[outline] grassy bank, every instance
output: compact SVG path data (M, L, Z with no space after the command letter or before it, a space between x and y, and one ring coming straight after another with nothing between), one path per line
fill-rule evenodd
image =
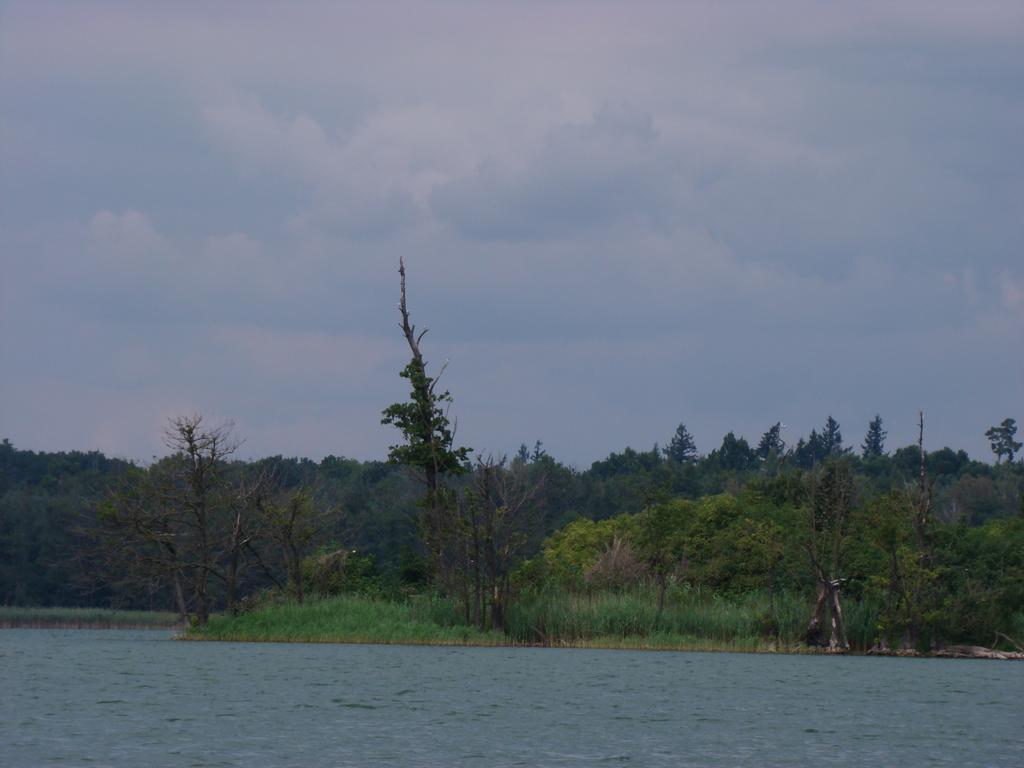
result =
M115 628L164 629L178 626L177 614L166 612L130 611L95 608L28 607L0 606L0 628L62 628L75 629L79 628L102 629Z
M607 593L589 596L558 593L534 596L520 601L510 608L505 632L481 632L462 623L456 606L448 600L418 598L408 602L392 602L349 596L310 601L305 604L286 603L270 605L234 617L218 615L205 628L190 630L188 639L283 642L329 642L509 646L526 645L535 646L761 652L800 652L799 635L806 623L808 611L802 600L785 596L776 599L774 614L766 595L754 594L732 600L703 599L697 594L674 600L659 614L650 592L640 591L629 593ZM851 641L855 641L860 628L876 619L871 606L850 605Z
M300 605L292 602L270 605L232 617L227 615L212 617L206 627L189 630L188 639L269 642L320 642L449 645L504 645L507 638L500 632L480 632L474 628L447 622L451 606L441 601L421 600L403 603L377 600L353 595L320 600L312 600Z

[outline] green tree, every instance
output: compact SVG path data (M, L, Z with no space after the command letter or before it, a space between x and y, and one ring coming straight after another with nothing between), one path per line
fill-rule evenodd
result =
M444 585L450 575L453 539L457 534L457 504L446 482L449 476L464 472L471 448L454 446L454 428L448 416L452 398L448 391L437 391L438 377L428 376L420 345L427 328L418 333L411 322L407 304L404 260L400 260L400 301L401 327L412 356L400 375L409 381L411 389L408 401L391 405L383 411L382 423L398 427L405 441L390 447L388 457L390 461L408 466L419 472L425 488L422 504L421 534L436 575Z
M754 451L743 437L737 438L731 430L723 438L722 445L708 456L708 461L726 471L743 471L750 468L754 463L756 456Z
M877 414L869 423L865 439L862 445L862 454L863 458L867 459L875 457L880 457L884 455L884 443L887 433L883 428L883 422L881 416Z
M821 435L821 446L825 457L832 455L845 452L842 445L843 441L839 423L830 415L829 415Z
M684 562L686 539L686 527L693 508L692 503L680 500L653 505L639 515L639 528L636 542L640 556L658 584L658 610L659 614L663 611L669 578Z
M992 451L997 455L997 463L1001 463L1004 455L1009 463L1013 463L1016 452L1022 448L1022 443L1014 440L1017 429L1016 420L1008 417L1002 421L1000 425L991 427L984 435L990 442Z
M757 455L763 459L767 459L771 454L780 455L785 451L785 444L781 437L781 433L782 427L781 422L776 422L763 434L756 450Z
M692 436L689 432L684 424L680 423L677 428L675 433L667 447L662 450L668 459L684 464L696 462L697 456L697 450Z

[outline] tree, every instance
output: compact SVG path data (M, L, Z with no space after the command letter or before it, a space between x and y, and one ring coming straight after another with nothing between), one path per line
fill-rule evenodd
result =
M812 429L810 434L807 440L800 438L793 450L793 458L798 467L805 469L811 469L826 456L822 438L815 429Z
M684 424L680 423L677 428L675 433L668 446L663 451L667 458L682 464L686 464L695 462L697 458L697 452L694 440Z
M767 459L771 454L780 455L785 451L785 444L781 437L781 433L782 427L781 422L776 422L763 434L756 450L757 455L763 459Z
M211 578L223 584L229 611L237 607L239 577L253 549L249 531L250 513L258 484L244 482L239 470L228 462L240 443L233 436L231 423L207 426L202 415L172 417L165 431L165 443L172 453L111 489L99 513L105 526L100 532L111 559L116 559L136 579L171 583L177 608L184 618L191 608L197 625L207 623L214 599Z
M850 517L853 507L854 484L852 470L848 459L834 457L812 478L811 501L806 507L807 521L804 545L817 586L817 597L813 614L805 634L807 644L825 646L822 622L826 614L830 616L829 652L840 653L849 650L840 597L842 586L845 580L842 575L843 560Z
M383 411L382 424L395 426L402 432L405 442L390 447L388 461L405 465L419 472L426 491L422 503L421 534L436 576L443 584L450 572L451 547L457 510L454 497L446 483L448 476L463 473L471 449L466 447L456 448L454 444L455 429L448 416L452 400L450 392L437 390L438 379L444 371L443 366L438 377L429 377L420 347L426 328L418 333L411 322L407 304L404 260L400 259L400 302L401 328L412 357L400 375L411 383L410 401L391 405Z
M884 456L884 443L887 433L883 428L883 422L881 416L877 414L869 423L865 439L862 445L862 455L864 459L879 457Z
M538 439L535 443L532 453L530 456L530 462L534 463L538 463L544 460L548 455L546 451L543 447L542 441Z
M845 452L842 445L843 441L839 424L830 414L827 418L825 426L821 435L821 446L825 457L832 455Z
M731 430L723 438L722 445L708 456L708 461L727 471L743 471L751 467L754 462L756 455L747 442L744 437L737 438Z
M664 608L666 592L670 576L685 563L686 527L694 507L691 502L677 500L658 504L648 507L639 517L639 527L636 537L636 542L641 559L658 584L658 610L659 616Z
M263 516L271 538L280 546L288 579L288 583L297 602L302 603L304 599L304 589L301 564L307 548L319 529L319 520L313 500L312 492L305 488L300 488L293 491L281 500L267 500L262 506Z
M1003 456L1007 457L1009 463L1013 463L1016 452L1020 450L1024 444L1014 440L1017 429L1016 420L1008 417L1002 421L1000 425L991 427L984 435L990 442L992 451L997 455L997 463L1001 463Z
M461 571L466 618L482 630L504 628L509 596L511 571L531 539L530 533L540 524L536 497L543 483L531 479L528 466L524 462L488 459L477 457L469 489L461 498L463 559Z

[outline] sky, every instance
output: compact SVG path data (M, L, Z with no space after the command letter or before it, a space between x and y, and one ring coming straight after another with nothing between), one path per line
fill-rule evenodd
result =
M683 422L706 453L730 430L753 441L778 420L790 444L834 415L848 444L859 446L870 418L882 414L892 448L916 441L917 409L924 409L928 447L948 445L991 460L984 431L1008 416L1024 422L1024 7L1020 2L526 3L63 3L35 0L0 4L0 437L32 450L96 450L141 461L163 453L162 428L172 416L194 413L234 422L242 454L380 459L401 436L379 422L381 409L408 396L399 372L409 358L398 326L398 260L406 259L410 311L426 335L423 353L453 395L458 443L497 455L540 440L552 455L582 469L611 452L666 443Z

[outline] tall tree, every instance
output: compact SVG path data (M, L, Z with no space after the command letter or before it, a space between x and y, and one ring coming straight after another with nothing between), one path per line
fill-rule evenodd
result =
M800 438L793 450L793 457L798 467L805 469L810 469L815 466L827 456L824 440L815 429L812 429L810 434L807 440Z
M990 442L992 451L997 455L997 463L1001 463L1004 455L1008 462L1012 463L1016 454L1022 447L1022 443L1014 440L1017 430L1016 419L1008 418L1002 421L1000 425L991 427L984 435Z
M694 440L684 424L680 423L668 446L662 450L666 457L682 464L687 464L695 462L697 458L697 451Z
M729 471L743 471L751 467L755 460L756 454L743 437L737 437L731 430L723 438L722 445L708 456L708 460L722 469Z
M825 456L828 456L844 452L842 444L843 440L840 429L839 423L830 415L829 415L821 435L821 445Z
M863 458L867 459L875 457L880 457L884 455L884 443L887 433L883 428L883 422L881 416L877 414L869 423L865 439L862 445L862 454Z
M446 482L448 477L464 472L470 448L454 446L455 430L448 416L452 400L449 391L438 391L437 384L444 367L436 378L429 376L420 345L427 329L417 332L408 312L404 260L400 258L400 326L411 353L411 359L400 375L409 381L411 388L408 402L391 404L383 413L382 424L396 426L403 435L404 443L391 446L388 456L390 461L408 466L419 472L426 491L422 503L421 534L436 576L443 584L450 574L452 538L455 534L457 507L454 497Z
M765 459L774 453L776 455L781 455L785 449L785 444L781 437L781 433L782 427L781 422L775 422L762 436L756 450L757 454L760 458Z

